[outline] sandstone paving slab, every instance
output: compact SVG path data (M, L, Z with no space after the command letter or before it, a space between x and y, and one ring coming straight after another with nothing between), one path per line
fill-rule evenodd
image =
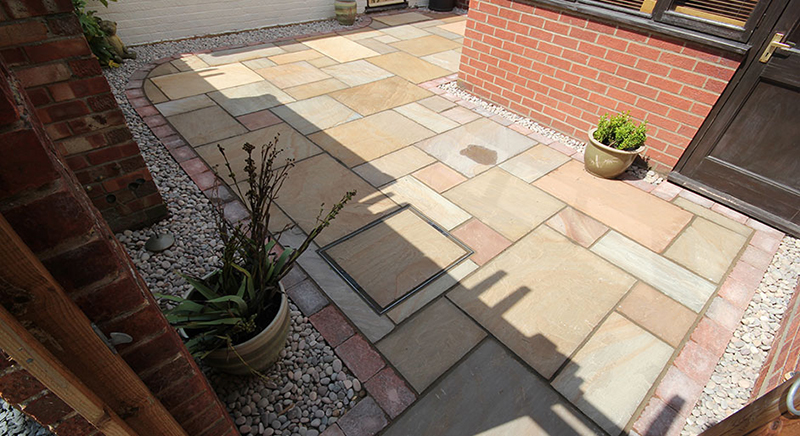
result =
M297 163L290 173L282 188L277 204L295 221L302 230L307 232L315 227L320 208L323 203L326 211L343 197L346 192L356 190L357 194L340 212L336 219L315 241L324 246L354 231L379 218L397 207L395 203L328 155L321 154Z
M473 111L460 106L457 106L450 109L441 112L442 115L447 117L461 124L466 124L474 120L481 118L481 115Z
M273 108L273 112L300 132L307 135L322 130L331 128L361 118L359 114L325 94L312 98L291 103Z
M689 222L692 218L692 214L665 201L618 180L608 180L595 177L585 171L582 164L576 161L567 163L545 176L535 181L534 185L548 192L573 207L656 252L662 252L667 246Z
M435 162L435 159L413 146L409 146L353 168L353 171L357 173L375 187L379 187L396 179L406 175L418 169Z
M382 42L376 38L374 39L365 39L356 41L361 45L366 47L382 55L399 51L397 48L392 47L392 46Z
M716 283L720 282L735 258L747 243L746 237L698 216L665 252L665 256L683 265L697 274Z
M389 334L378 343L377 347L409 382L417 392L422 392L433 382L466 354L486 336L483 330L446 299L439 299L419 313L412 322L406 323Z
M532 147L536 144L533 140L488 119L481 118L463 126L443 133L419 143L418 147L467 177L473 177L506 160Z
M368 59L368 61L409 81L415 83L419 83L446 76L452 73L450 71L430 63L404 52L396 52L378 56Z
M322 68L338 64L338 62L326 56L314 59L308 61L308 63L318 68Z
M387 428L383 434L387 436L426 435L451 436L476 435L486 436L515 435L537 436L576 435L602 435L602 431L565 401L544 381L515 360L502 346L492 339L486 339L469 356L438 382L400 417Z
M172 64L173 63L168 62L160 65L151 70L147 77L151 77L149 78L165 75L177 73L181 71Z
M433 34L449 39L456 40L463 36L446 30L437 25L430 27L425 27L425 30ZM440 25L443 23L439 23Z
M279 136L277 148L285 150L278 156L278 161L274 163L274 168L281 168L285 163L286 159L294 159L299 161L322 152L321 149L285 123L281 123L220 141L201 146L196 149L197 153L213 168L217 168L218 173L225 182L233 186L233 181L229 175L230 171L226 168L223 156L219 151L217 145L222 146L239 183L247 179L244 170L247 153L241 148L246 143L250 143L256 147L253 154L257 162L255 167L260 168L259 153L262 145L273 141L278 134Z
M267 58L257 58L259 59L254 59L241 62L245 66L255 71L255 70L272 67L278 65L272 61Z
M612 313L603 323L598 330L571 360L553 382L553 387L588 416L609 434L619 434L625 427L647 394L672 355L673 349L659 339L620 315Z
M465 32L466 26L466 20L461 20L459 21L455 21L444 25L438 26L441 29L463 36Z
M187 71L191 71L203 69L210 66L196 55L191 55L187 56L185 55L178 59L170 62L174 67L183 72Z
M617 310L639 325L654 334L673 347L678 347L697 319L697 314L643 282L638 282L618 306Z
M468 220L471 216L461 208L416 179L410 176L405 176L382 187L381 191L395 202L402 205L409 204L417 209L444 229L449 230Z
M400 25L430 20L430 18L420 13L416 12L410 12L408 13L394 14L382 16L378 16L374 17L374 19L388 25L393 26L398 26Z
M339 265L380 308L384 309L454 263L468 252L465 249L441 233L412 211L406 209L327 249L326 254Z
M400 39L394 37L394 36L383 34L383 36L376 37L375 40L385 44L389 44L395 42L400 41Z
M237 117L237 120L247 128L252 131L258 130L262 128L281 123L283 121L267 109L250 113Z
M151 80L162 90L166 96L173 100L255 82L263 80L263 78L248 68L238 63L226 65L156 77Z
M433 189L437 192L441 193L467 180L464 176L439 161L414 173L413 176Z
M352 31L346 32L340 32L341 35L350 40L355 41L359 41L365 39L370 39L385 35L378 30L374 30L370 28L365 28Z
M682 208L694 214L735 232L743 236L748 237L754 232L751 228L745 225L735 221L712 210L680 197L674 199L673 204Z
M338 62L343 63L379 55L380 54L344 37L339 36L327 37L304 41L303 44L317 51Z
M570 207L566 207L547 221L547 225L562 234L568 237L582 246L587 248L608 231L608 227L586 215Z
M204 108L214 106L216 103L204 94L194 96L170 101L166 101L162 103L155 104L155 106L163 116L167 117Z
M393 74L375 65L364 60L358 60L351 62L331 66L321 69L326 73L334 77L352 87L375 81L393 76Z
M295 99L298 100L303 100L322 95L348 87L345 83L333 78L327 79L287 88L284 91Z
M272 83L282 89L301 85L330 78L329 75L305 61L299 62L255 70L258 74Z
M441 133L459 126L459 124L417 103L411 103L406 105L397 107L394 110L412 120L437 133Z
M430 92L399 77L391 77L389 78L334 92L329 95L365 116L410 103L431 96Z
M241 134L246 133L247 129L237 122L234 118L217 105L201 109L168 117L168 119L175 128L186 140L191 145L195 147Z
M414 26L410 25L403 25L381 29L383 33L394 37L400 40L406 40L418 38L431 35L430 33Z
M448 290L465 277L477 269L478 265L471 260L465 260L454 267L399 304L395 306L386 313L391 320L398 324L414 314Z
M549 147L540 144L522 153L507 161L500 164L501 168L514 175L526 182L530 183L571 160L569 157Z
M164 102L169 101L169 100L159 88L149 79L144 81L143 89L145 94L152 104L156 104ZM166 65L171 65L169 64L163 64Z
M437 113L439 113L445 110L456 106L456 103L452 102L437 95L436 95L420 100L417 103Z
M268 59L278 65L310 60L322 57L322 54L314 50L303 50L301 51L297 51L271 56Z
M474 218L453 231L452 235L459 239L475 252L469 258L479 265L483 265L511 245L511 242L485 224Z
M545 378L550 378L612 309L636 281L633 277L549 228L542 226L513 245L468 277L447 293L448 297Z
M277 55L285 51L281 48L269 43L258 45L245 47L196 55L202 60L211 66L228 64L245 61L253 59Z
M415 56L420 57L455 49L459 48L460 45L446 38L435 35L430 35L418 38L396 42L391 44L394 47Z
M591 250L689 308L696 312L700 312L709 298L713 296L716 286L685 268L655 253L614 231L610 231L592 246Z
M280 104L286 104L296 100L266 80L245 85L225 89L208 93L208 96L229 113L234 116L238 116L270 108Z
M398 150L435 134L431 131L410 120L390 111L375 114L310 135L309 138L319 145L333 156L349 167L357 166Z
M449 50L428 55L421 58L425 61L443 68L452 72L458 72L460 67L461 50Z
M494 168L445 192L444 196L510 240L516 241L563 208L564 204L560 201L498 168Z

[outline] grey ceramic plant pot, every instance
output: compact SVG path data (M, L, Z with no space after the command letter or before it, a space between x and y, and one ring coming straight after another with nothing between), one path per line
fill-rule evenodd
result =
M585 169L592 174L604 178L611 179L615 178L624 172L633 162L638 154L645 149L644 145L635 150L628 151L615 149L607 146L594 139L595 127L588 132L589 139L584 154Z

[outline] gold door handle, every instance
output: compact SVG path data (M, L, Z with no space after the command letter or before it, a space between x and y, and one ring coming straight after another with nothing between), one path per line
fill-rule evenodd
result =
M765 63L769 61L773 54L776 49L790 50L793 46L787 43L781 42L785 36L783 33L776 33L772 38L770 42L765 50L762 54L759 60L760 62Z

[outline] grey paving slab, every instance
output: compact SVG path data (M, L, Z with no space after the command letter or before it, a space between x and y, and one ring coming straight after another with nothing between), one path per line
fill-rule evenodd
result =
M560 397L548 384L510 356L496 341L489 339L481 343L477 349L434 386L382 434L386 436L433 435L438 436L459 436L470 435L493 436L533 436L550 435L554 436L599 435L605 434Z

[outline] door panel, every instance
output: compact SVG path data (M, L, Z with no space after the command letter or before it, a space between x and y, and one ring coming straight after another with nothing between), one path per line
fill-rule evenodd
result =
M714 117L710 117L669 178L679 184L698 191L745 213L800 237L800 50L777 50L766 64L757 61L774 33L779 32L789 36L783 40L800 46L800 0L776 1L770 6L775 17L774 28L756 30L753 38L759 38L743 64L744 71L740 72L738 81L729 85L732 89Z

